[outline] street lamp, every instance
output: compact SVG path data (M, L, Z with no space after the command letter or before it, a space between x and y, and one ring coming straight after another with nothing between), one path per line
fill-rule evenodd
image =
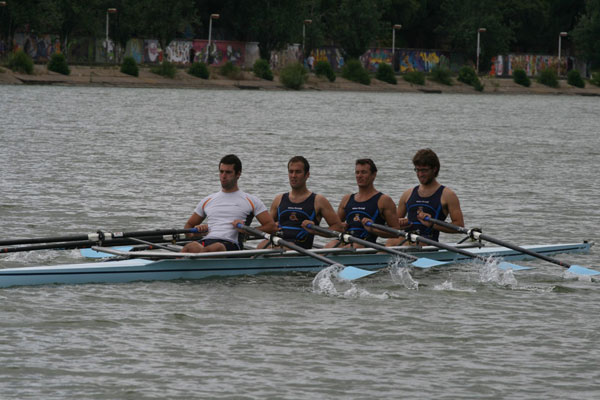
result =
M305 39L306 25L312 23L312 20L310 19L305 19L303 22L303 27L302 34L303 38L302 45L302 55L304 59L305 53Z
M394 25L393 26L392 45L392 64L394 67L395 61L395 33L397 29L399 29L398 30L402 28L402 25L400 24L396 24Z
M117 8L108 8L106 14L106 29L105 54L105 61L108 62L108 56L109 36L109 15L117 12Z
M480 34L486 32L486 28L478 28L477 33L477 43L476 62L476 71L478 75L479 73L479 66L480 46Z
M205 58L205 62L209 62L208 61L210 50L211 39L212 31L212 20L214 19L218 19L220 18L220 14L212 14L210 15L209 24L209 32L208 39L207 50Z
M561 74L561 41L562 37L565 37L569 34L566 32L561 32L559 33L558 42L558 76L562 75Z

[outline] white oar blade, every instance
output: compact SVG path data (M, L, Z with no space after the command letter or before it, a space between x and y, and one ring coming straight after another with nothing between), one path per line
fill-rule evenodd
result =
M574 274L591 276L600 275L600 272L595 270L590 269L582 266L576 265L571 265L569 269L567 271L572 273Z
M80 249L80 253L83 257L88 258L103 258L114 257L114 255L109 253L99 252L90 248L83 248L85 249ZM122 251L129 251L134 247L132 246L115 246L114 249Z
M447 264L449 262L435 260L426 258L420 258L413 262L412 261L412 265L419 268L425 269L430 268L441 265Z
M526 270L533 269L530 267L528 267L510 263L504 261L499 263L498 268L506 271L507 270L512 269L513 271Z
M354 280L362 278L370 275L376 273L376 271L371 271L358 268L350 266L348 266L341 270L338 274L339 277L346 280Z

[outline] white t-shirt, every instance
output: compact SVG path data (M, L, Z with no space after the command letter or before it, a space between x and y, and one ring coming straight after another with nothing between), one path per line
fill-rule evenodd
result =
M267 210L263 202L256 196L239 191L229 193L221 191L210 195L201 200L195 209L195 213L202 217L206 217L209 228L209 232L204 239L216 239L227 240L236 243L238 242L238 233L232 224L233 221L238 219L251 223L247 220L250 215L255 216Z

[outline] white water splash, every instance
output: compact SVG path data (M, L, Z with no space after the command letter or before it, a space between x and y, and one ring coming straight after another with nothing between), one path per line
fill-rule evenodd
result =
M364 288L360 287L354 282L339 277L339 273L343 270L344 267L340 265L333 265L323 269L316 275L312 282L312 292L318 294L334 297L353 298L371 298L382 299L380 300L391 298L387 292L380 294L373 294Z
M433 286L433 290L442 291L467 292L465 293L476 293L476 290L472 288L463 289L459 289L455 288L452 282L453 281L446 280L441 284L437 284Z
M518 282L515 277L512 269L503 270L499 268L499 262L500 262L497 258L489 257L481 267L479 271L479 278L480 282L485 283L494 283L503 286L516 286Z
M393 282L402 286L408 289L414 290L418 290L419 286L419 282L412 277L410 273L410 269L407 264L405 259L400 259L399 257L390 262L390 274Z

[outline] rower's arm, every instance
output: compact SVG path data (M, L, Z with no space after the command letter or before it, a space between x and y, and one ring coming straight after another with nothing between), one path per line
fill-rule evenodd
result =
M277 225L271 215L268 211L263 211L263 212L255 216L261 225L257 229L267 233L272 234L277 231Z
M398 220L397 213L397 209L393 201L390 196L386 195L382 195L379 199L378 204L379 209L387 225L395 229L399 229L400 226ZM366 225L366 222L371 220L367 218L363 218L362 222L364 227L367 231L371 232L381 237L393 238L398 236L389 232L380 230Z
M328 225L330 230L341 232L345 231L342 223L338 214L334 210L330 203L325 197L321 195L317 195L315 201L316 208L317 210L317 214L321 215L326 221Z
M445 188L442 194L442 206L446 205L447 213L450 217L452 224L459 226L464 227L464 221L463 214L461 209L459 200L456 194L449 188ZM435 224L433 228L441 232L450 233L459 233L458 231Z
M184 229L189 229L194 228L201 224L204 221L205 217L198 215L195 211L190 217L184 226ZM191 238L199 235L197 234L186 234L187 238ZM202 233L202 231L206 232L208 230L206 229L199 229Z

